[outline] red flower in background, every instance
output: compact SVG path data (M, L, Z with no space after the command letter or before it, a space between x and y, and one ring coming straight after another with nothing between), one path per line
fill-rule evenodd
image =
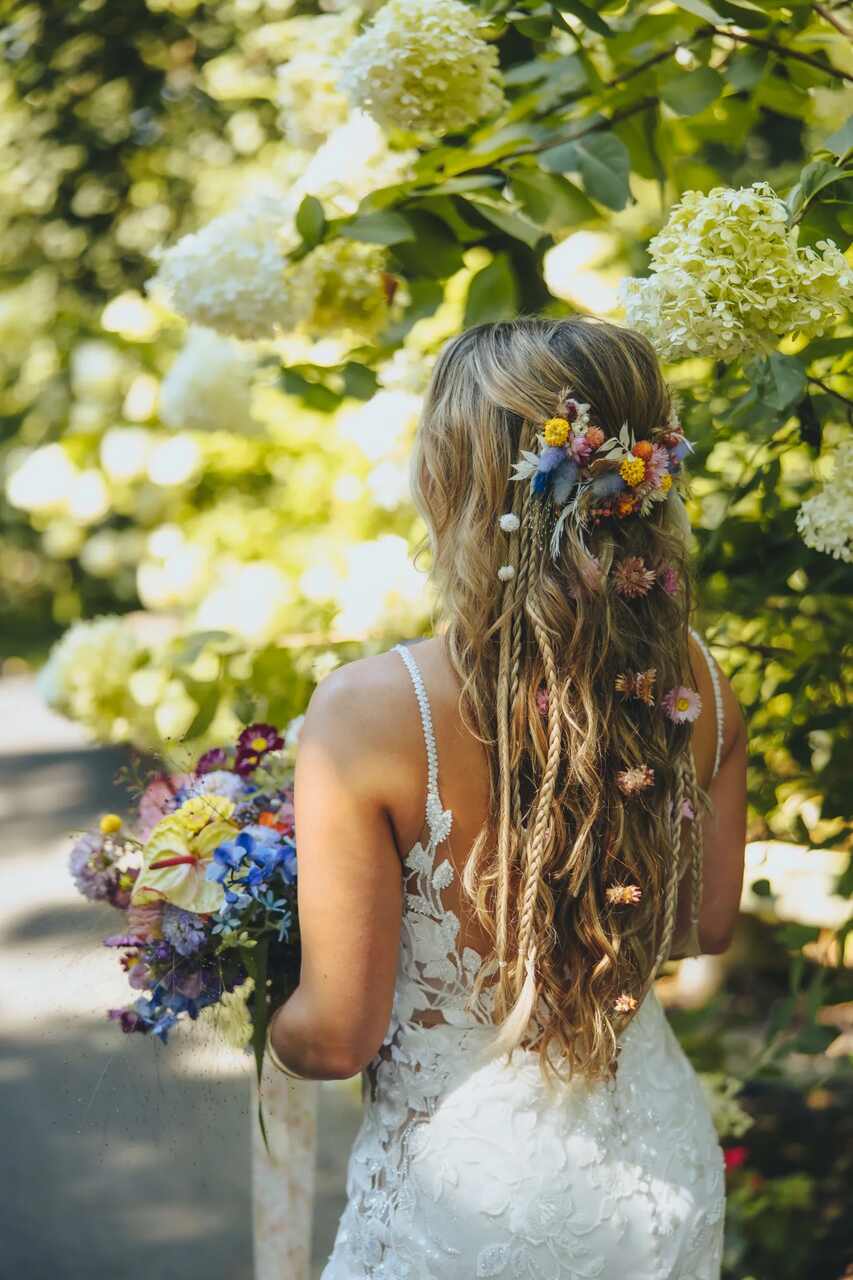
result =
M730 1172L744 1165L749 1155L749 1148L745 1146L742 1145L725 1148L723 1153L726 1172Z

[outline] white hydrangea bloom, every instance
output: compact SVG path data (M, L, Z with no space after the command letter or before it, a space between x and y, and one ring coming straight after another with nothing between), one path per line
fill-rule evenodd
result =
M343 12L293 18L281 24L279 30L284 36L288 54L287 61L277 69L277 100L280 107L279 123L290 145L312 151L337 127L344 124L349 113L349 104L338 83L340 61L355 36L359 9L349 5Z
M853 562L853 440L848 440L836 449L833 459L833 475L821 491L803 503L796 514L797 528L807 546L848 563Z
M133 712L128 693L128 681L143 652L143 646L125 619L118 616L102 616L90 621L80 622L70 627L54 647L38 678L38 689L48 705L82 724L102 741L121 741L127 737Z
M152 292L164 294L172 308L193 322L233 337L252 339L274 335L277 329L292 330L309 314L314 297L310 274L297 267L287 268L286 250L293 241L292 205L281 195L264 192L254 195L233 210L217 217L197 232L186 236L160 255L158 270L148 287Z
M305 258L305 268L311 271L315 292L314 305L302 328L312 337L322 337L345 330L367 339L375 337L388 321L394 290L394 280L387 272L387 251L380 246L342 239L335 239L317 247Z
M699 1080L705 1094L716 1130L719 1138L741 1137L753 1126L754 1120L740 1105L736 1100L736 1095L742 1090L742 1082L736 1078L722 1073L699 1073Z
M853 303L853 269L832 241L820 241L815 248L798 246L798 229L788 227L786 206L765 182L745 189L717 188L707 194L687 191L658 235L650 241L651 275L622 282L627 322L648 337L663 359L675 360L697 355L728 360L747 352L771 350L782 336L795 331L810 336L823 334Z
M373 191L402 182L408 177L417 153L412 150L392 150L383 131L372 118L363 111L354 110L344 124L334 130L316 153L292 189L296 204L306 195L313 195L324 203L327 214L348 215L354 213L362 199Z
M341 84L353 104L369 112L385 128L402 128L435 136L461 131L476 121L501 109L504 99L496 49L481 36L478 12L459 0L387 0L369 27L351 44L341 63Z
M167 425L177 429L217 429L239 432L252 425L251 404L251 386L254 363L250 356L233 341L205 328L194 327L189 330L185 344L173 362L162 384L160 392L160 416Z

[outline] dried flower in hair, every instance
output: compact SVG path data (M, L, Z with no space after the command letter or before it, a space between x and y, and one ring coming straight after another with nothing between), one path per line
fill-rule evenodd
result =
M511 580L515 575L515 570L513 565L509 564L503 564L498 570L498 577L500 580L505 582Z
M680 584L680 577L675 567L666 562L658 572L658 581L663 590L670 596L674 596L678 591Z
M619 466L619 473L624 481L633 488L642 483L646 474L646 462L640 457L635 457L631 456L624 459Z
M691 820L695 819L696 815L694 808L689 799L685 798L682 802L681 811L681 819Z
M620 771L616 774L616 782L619 789L625 796L633 796L653 786L654 782L654 772L652 768L646 765L640 765Z
M606 893L607 902L613 905L633 905L640 901L642 892L639 886L632 884L616 884L607 888Z
M614 1002L614 1011L619 1014L626 1014L634 1011L637 1006L637 1001L635 997L627 993L621 993Z
M565 418L555 417L545 421L543 433L546 445L550 447L559 447L564 445L568 439L570 428L569 423Z
M669 691L661 700L661 704L668 717L675 723L692 722L696 720L701 711L702 704L700 695L697 691L685 686L679 686Z
M501 530L506 533L512 533L518 530L520 526L520 522L519 517L515 514L511 512L501 515L499 522Z
M656 669L652 668L644 672L620 673L615 680L615 689L626 697L634 697L640 699L647 705L654 705L654 686L656 678Z
M655 572L647 567L643 558L638 556L627 556L615 568L612 575L615 590L621 595L627 598L644 597L649 591L657 578Z
M549 697L547 689L542 683L537 690L536 695L536 705L539 712L542 716L547 716L549 709Z

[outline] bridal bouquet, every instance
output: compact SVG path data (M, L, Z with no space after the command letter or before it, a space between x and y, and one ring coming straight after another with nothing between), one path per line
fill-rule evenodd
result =
M165 1044L169 1031L179 1023L202 1018L233 1043L252 1046L260 1080L269 1008L281 1003L297 985L299 966L299 940L296 907L296 857L291 756L300 722L294 721L283 736L272 725L254 724L243 731L233 748L207 751L189 772L157 775L143 789L134 817L126 823L116 814L105 814L96 830L79 837L70 854L70 871L78 889L88 900L108 902L123 914L122 927L103 941L118 951L136 1000L107 1014L126 1032L155 1035Z

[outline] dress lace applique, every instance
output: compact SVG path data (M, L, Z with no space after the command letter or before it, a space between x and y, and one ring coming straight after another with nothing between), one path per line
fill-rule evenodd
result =
M366 1071L367 1097L363 1121L347 1167L348 1202L322 1280L473 1280L719 1280L724 1207L723 1161L705 1097L652 991L625 1032L616 1080L603 1086L577 1081L548 1091L535 1054L517 1051L510 1061L488 1057L494 1030L488 986L475 1002L470 997L483 959L473 946L459 946L460 920L443 905L442 895L455 881L455 869L440 849L452 829L452 814L440 803L438 765L429 704L420 671L409 649L397 646L411 676L420 709L427 754L426 839L415 844L406 860L406 898L392 1016L382 1047Z

